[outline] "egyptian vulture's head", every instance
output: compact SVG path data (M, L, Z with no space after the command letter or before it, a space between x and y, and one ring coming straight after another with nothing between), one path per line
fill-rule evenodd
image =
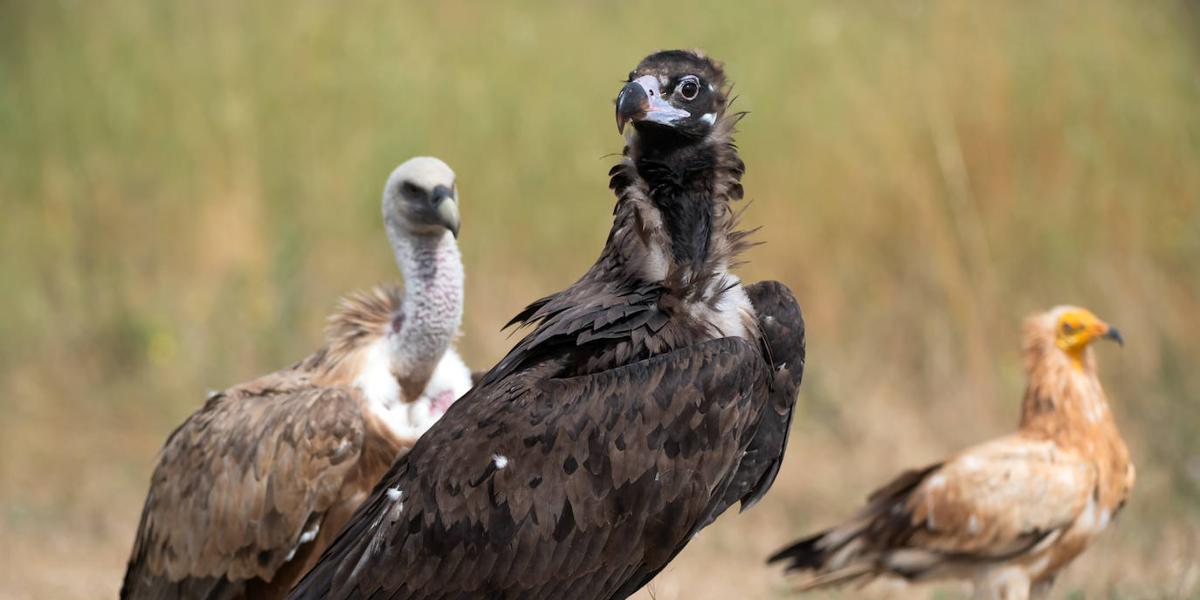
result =
M446 163L434 157L417 157L404 162L393 171L387 181L383 196L383 215L390 231L421 235L439 235L448 230L457 238L460 225L457 191L454 172Z
M1069 354L1076 355L1082 352L1094 341L1098 339L1110 339L1123 345L1123 338L1118 330L1101 320L1089 310L1082 308L1070 306L1061 306L1052 310L1050 320L1053 324L1056 345Z
M724 72L721 65L698 52L682 50L668 50L649 55L631 72L616 99L616 119L618 130L623 133L626 125L631 123L639 135L659 135L687 140L706 137L724 113L727 103Z

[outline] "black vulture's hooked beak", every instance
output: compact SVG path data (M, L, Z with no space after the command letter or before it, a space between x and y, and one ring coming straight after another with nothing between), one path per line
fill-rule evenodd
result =
M622 88L616 100L616 120L618 131L622 134L626 124L631 121L635 123L644 121L669 126L691 115L688 111L674 107L663 97L656 77L647 75L629 82Z

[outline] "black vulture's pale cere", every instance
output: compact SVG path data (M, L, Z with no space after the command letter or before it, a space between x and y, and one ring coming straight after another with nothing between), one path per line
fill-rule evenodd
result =
M628 137L623 159L609 173L617 201L611 231L596 263L569 288L534 302L510 322L532 328L505 357L395 464L314 568L293 591L292 598L497 599L611 599L627 597L651 580L698 532L736 502L748 507L767 492L778 469L804 364L804 328L799 308L786 287L774 281L744 287L729 270L746 244L731 204L742 197L743 164L731 139L737 116L727 112L727 87L721 65L693 51L667 51L647 56L630 75L616 101L617 122Z

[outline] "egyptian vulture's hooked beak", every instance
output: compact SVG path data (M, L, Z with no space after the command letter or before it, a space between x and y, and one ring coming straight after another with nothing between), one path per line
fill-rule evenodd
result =
M1106 325L1106 329L1101 337L1107 339L1113 340L1123 347L1124 343L1123 336L1117 328Z
M457 203L452 190L445 186L439 185L434 188L432 194L432 201L437 219L438 223L447 228L456 239L460 228L460 216Z
M690 115L688 111L674 107L663 97L657 77L646 75L624 85L616 100L616 120L618 131L622 134L626 124L631 121L635 123L645 121L667 126L671 126Z

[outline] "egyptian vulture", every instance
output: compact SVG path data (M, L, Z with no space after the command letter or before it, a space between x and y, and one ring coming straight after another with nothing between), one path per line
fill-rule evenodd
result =
M451 345L462 321L463 269L455 239L459 223L454 172L439 159L421 157L406 161L389 176L383 195L384 224L406 285L385 286L346 298L332 316L325 346L296 365L217 392L168 437L154 470L120 596L124 598L279 598L307 570L396 458L416 441L471 384L470 373Z
M939 463L906 472L870 495L867 506L850 520L791 545L771 557L770 562L785 561L788 570L804 573L798 589L807 590L841 583L864 582L885 574L913 581L948 578L973 580L976 598L1008 600L1045 597L1059 571L1081 553L1110 522L1126 502L1134 482L1134 469L1098 378L1090 342L1104 338L1122 342L1121 334L1085 309L1063 306L1027 319L1024 331L1024 356L1028 381L1017 432L967 449Z
M781 283L765 282L745 288L729 270L746 244L730 204L741 197L743 165L731 140L737 115L727 113L727 89L721 65L693 51L665 51L646 57L629 77L615 103L618 128L630 124L623 160L609 172L617 200L611 231L596 263L570 287L533 303L512 320L533 329L393 467L314 568L292 592L291 598L492 599L611 599L627 597L648 582L706 525L737 501L749 507L769 489L779 466L804 363L804 324L792 294Z

